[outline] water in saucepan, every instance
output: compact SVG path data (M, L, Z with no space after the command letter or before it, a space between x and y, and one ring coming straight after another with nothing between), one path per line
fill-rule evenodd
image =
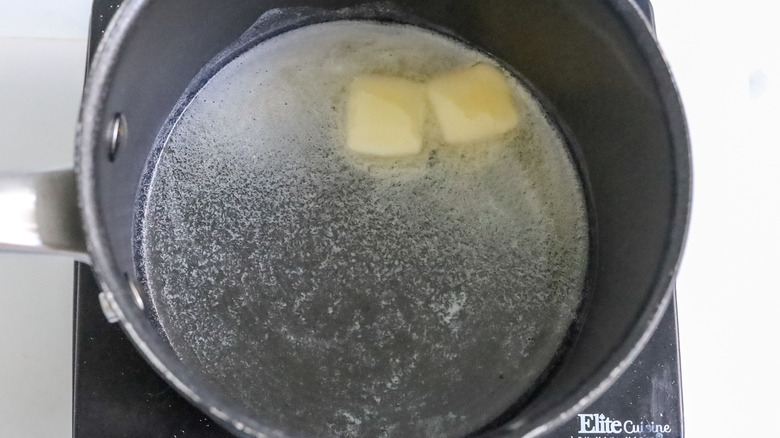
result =
M499 65L484 54L444 36L412 26L361 21L339 21L301 27L258 44L225 66L179 112L142 189L143 213L139 220L139 268L157 313L159 324L182 361L202 372L266 424L315 436L463 436L496 418L532 389L556 356L581 303L588 253L587 218L583 191L563 137L530 92L512 78L512 96L521 112L519 127L498 139L462 146L445 145L430 121L422 154L400 159L365 158L344 150L345 90L352 79L363 74L388 74L423 81L435 75L479 62Z

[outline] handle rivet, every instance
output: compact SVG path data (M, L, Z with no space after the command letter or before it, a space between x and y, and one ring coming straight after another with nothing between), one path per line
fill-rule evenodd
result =
M119 318L107 296L105 291L98 294L98 296L101 309L107 321L112 324L118 322Z
M125 140L127 133L126 122L125 117L120 113L116 113L110 127L109 136L109 145L108 158L110 162L114 162L116 158L120 146Z

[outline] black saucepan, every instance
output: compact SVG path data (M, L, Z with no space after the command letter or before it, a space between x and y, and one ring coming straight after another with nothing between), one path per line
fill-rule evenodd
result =
M123 4L103 38L89 71L77 130L75 171L2 179L3 194L35 193L37 201L28 207L27 233L6 244L6 248L64 252L90 260L105 292L100 296L106 312L116 317L147 361L190 401L238 436L447 436L452 435L537 436L573 416L608 387L643 346L667 307L686 232L690 199L690 155L684 118L675 86L646 20L630 0L544 1L402 1L365 6L353 1L169 0L129 0ZM525 82L563 132L587 201L588 267L575 320L536 363L530 346L532 381L499 411L486 407L516 380L512 342L497 342L512 313L488 299L473 329L421 345L411 329L425 319L405 315L382 340L372 328L382 312L378 296L400 304L412 289L474 290L478 280L458 276L453 253L431 251L442 263L414 264L394 275L378 275L382 263L422 255L412 248L418 236L383 234L378 227L365 226L349 235L354 214L388 214L388 207L358 207L359 190L328 190L328 174L300 172L280 185L270 164L256 194L262 201L275 188L270 202L244 202L223 192L212 201L213 230L169 243L151 256L139 249L149 234L144 221L153 215L146 200L162 145L184 108L211 77L255 42L244 33L252 27L255 40L274 38L298 27L342 19L400 22L429 28L483 50ZM419 360L418 382L404 387L396 375L373 393L352 388L403 362L404 355L436 356L438 345L467 345L439 362ZM316 270L325 256L318 253L320 238L342 244L360 260L378 253L372 282L345 271ZM266 270L272 292L238 300L230 294ZM144 269L150 256L168 260L182 254L196 254L158 277ZM220 172L192 188L190 212L208 200ZM496 269L493 276L479 284L492 291L516 284L513 272ZM556 317L556 303L539 300L534 326ZM304 335L344 340L295 353ZM337 295L349 302L335 309L327 302L339 288L366 290L366 295ZM370 395L376 411L351 411L349 398ZM457 226L446 237L414 229L447 247L456 247ZM329 291L308 304L289 298L300 292ZM256 224L234 228L249 207L258 213ZM544 328L515 342L526 346L546 338ZM338 335L346 323L366 326L351 338ZM459 311L465 296L453 292L452 312ZM297 218L293 227L276 226L271 216L281 221ZM298 205L295 216L278 215L289 205ZM300 313L282 311L286 298ZM402 243L390 250L373 240ZM490 244L501 247L502 235L493 235ZM317 235L324 221L332 225L322 236ZM208 271L208 288L197 279ZM235 251L223 248L235 236ZM280 8L292 14L266 14Z

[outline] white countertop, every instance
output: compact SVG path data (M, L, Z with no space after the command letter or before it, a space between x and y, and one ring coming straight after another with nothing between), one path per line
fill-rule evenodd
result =
M85 67L86 41L90 0L68 1L51 0L31 3L8 0L0 0L0 154L0 171L42 170L71 167L74 131ZM73 261L62 258L0 253L0 413L0 437L71 437L71 405L73 282Z
M780 135L780 30L767 0L728 1L654 0L659 38L677 80L689 120L694 160L694 206L689 238L678 282L678 293L686 433L693 437L773 435L767 427L780 406L780 359L776 310L780 301L780 283L775 276L780 264ZM73 134L83 79L90 0L45 0L32 3L0 0L0 171L48 169L71 166ZM2 254L0 258L0 352L0 437L65 437L71 435L72 262L64 259Z

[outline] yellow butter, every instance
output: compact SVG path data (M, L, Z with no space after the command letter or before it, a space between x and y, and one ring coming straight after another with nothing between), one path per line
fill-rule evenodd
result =
M347 147L351 150L362 154L385 157L393 157L416 154L422 150L423 140L423 126L425 119L426 107L424 86L415 82L401 78L377 76L357 77L349 86L347 108Z
M482 140L502 134L512 129L517 125L519 117L513 101L510 88L503 74L496 68L484 63L480 63L471 67L442 75L431 80L427 85L428 98L445 141L449 143L462 143Z

